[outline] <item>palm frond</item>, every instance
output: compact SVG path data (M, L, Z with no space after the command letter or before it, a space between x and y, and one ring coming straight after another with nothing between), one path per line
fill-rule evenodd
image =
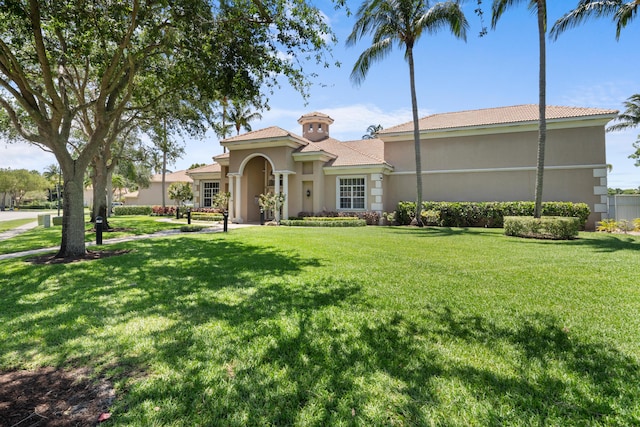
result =
M494 0L492 7L492 12L491 27L495 30L498 21L505 11L514 5L525 0Z
M580 0L575 9L569 12L557 20L550 32L551 37L556 40L560 34L568 29L578 26L588 19L592 18L609 17L614 17L623 4L622 0Z
M368 48L363 51L354 65L350 77L351 81L358 86L364 81L372 64L382 60L392 51L393 41L390 37L373 44Z
M434 33L445 28L449 28L454 36L466 41L466 32L469 27L469 24L458 2L448 1L443 3L438 3L424 13L418 20L416 24L416 31L417 35L416 40L420 35L424 28L430 33Z
M619 39L622 28L626 26L628 22L634 18L638 8L640 5L640 1L636 0L620 6L619 10L615 13L616 27L616 38Z
M625 107L625 111L619 114L616 120L616 124L612 125L607 128L607 131L615 131L624 130L637 127L640 125L640 94L635 94L628 98L628 100L624 103Z

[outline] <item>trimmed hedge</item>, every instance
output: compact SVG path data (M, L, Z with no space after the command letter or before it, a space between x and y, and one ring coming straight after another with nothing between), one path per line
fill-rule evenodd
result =
M183 232L198 232L204 229L205 227L201 225L185 225L180 227L180 231Z
M192 210L191 215L191 220L206 221L223 221L223 215L220 213L195 212L194 212Z
M503 227L504 217L509 216L533 216L534 208L534 202L522 201L514 202L423 202L422 216L424 224L449 227L482 227L499 228ZM582 229L590 213L589 207L584 203L558 202L543 202L542 209L543 216L570 217L575 217L579 219ZM395 214L395 220L400 225L409 225L415 216L415 202L399 202Z
M575 217L544 217L539 218L519 216L508 216L504 218L504 225L505 235L511 236L563 240L567 240L576 238L581 224L580 219Z
M121 206L113 206L113 215L145 215L147 216L152 214L152 206L128 206L125 205Z
M365 220L356 218L342 217L306 217L302 219L295 219L281 220L280 224L284 226L295 226L318 227L351 227L366 226L367 224Z
M379 225L381 217L379 213L374 211L351 212L351 211L323 211L318 213L306 212L298 212L298 218L326 218L330 217L347 218L356 218L360 219L365 220L367 225Z

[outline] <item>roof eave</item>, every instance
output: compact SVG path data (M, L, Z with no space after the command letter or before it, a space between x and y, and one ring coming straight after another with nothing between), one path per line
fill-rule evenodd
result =
M454 127L430 129L420 129L420 137L431 138L450 136L471 135L480 135L492 133L508 133L516 131L520 132L536 130L539 124L538 120L516 122ZM603 126L617 117L617 113L586 116L546 119L547 129L551 130L584 127ZM405 130L407 131L389 132L381 135L382 139L389 141L401 139L406 139L406 135L412 135L414 130Z

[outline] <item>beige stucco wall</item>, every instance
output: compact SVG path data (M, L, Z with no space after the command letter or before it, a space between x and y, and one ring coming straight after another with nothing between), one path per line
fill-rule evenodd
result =
M126 197L125 195L125 204L146 206L149 205L153 206L157 205L158 206L162 205L162 183L151 182L148 188L140 188L138 192L138 196L134 198ZM167 182L165 185L165 204L168 206L176 205L175 201L170 199L168 193L168 189L171 183Z
M514 132L485 135L462 135L450 138L444 137L423 140L421 145L423 180L423 199L435 201L504 201L533 200L535 196L535 187L538 131L533 130L524 132ZM593 228L600 219L604 201L602 195L606 193L606 160L604 126L596 126L583 128L549 129L546 142L543 201L563 201L588 203L592 212L587 224L587 228ZM413 141L392 141L385 144L385 160L394 165L395 169L388 180L389 188L385 193L385 210L391 211L400 200L415 200L415 164Z
M285 170L293 170L294 166L294 162L292 156L293 149L289 147L269 147L267 148L235 150L230 153L229 164L229 172L235 173L240 172L241 165L248 157L262 156L270 159L273 164L274 170L280 171Z
M423 138L421 145L422 169L426 171L458 169L478 169L535 166L537 157L538 131L533 130L525 132L516 132L481 135L463 135L451 137ZM548 130L547 134L545 155L546 165L588 165L605 163L605 144L604 127L595 127ZM385 142L385 160L394 166L396 172L415 171L415 153L413 140Z

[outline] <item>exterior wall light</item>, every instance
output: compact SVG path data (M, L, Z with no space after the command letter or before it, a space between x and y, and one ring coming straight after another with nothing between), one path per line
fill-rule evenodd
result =
M310 197L311 195L311 190L309 189L307 189L306 194L307 197Z

